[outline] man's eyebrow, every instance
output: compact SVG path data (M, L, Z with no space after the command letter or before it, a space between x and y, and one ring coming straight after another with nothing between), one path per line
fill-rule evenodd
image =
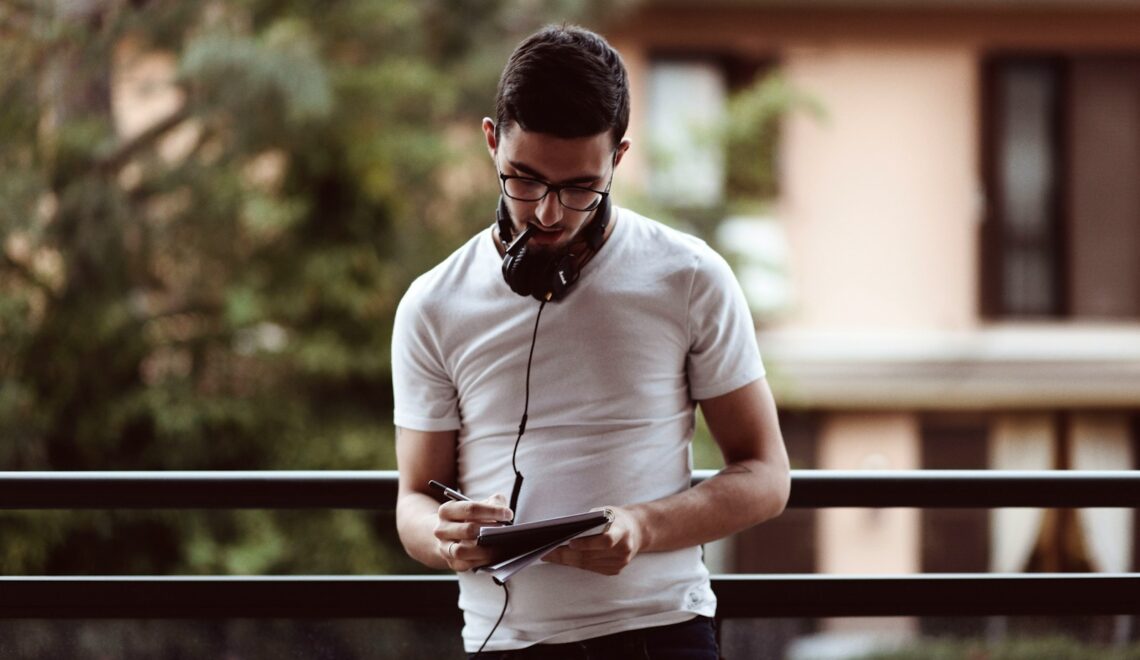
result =
M557 185L573 185L589 183L600 180L603 175L584 175L558 182L551 181L535 168L523 163L511 160L506 161L514 169L534 178Z

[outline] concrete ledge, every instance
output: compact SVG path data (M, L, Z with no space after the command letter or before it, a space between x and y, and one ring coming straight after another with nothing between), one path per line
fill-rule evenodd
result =
M1004 325L957 332L933 331L855 331L785 330L760 332L759 342L779 404L790 408L821 408L854 410L951 409L989 410L1070 408L1129 409L1140 407L1140 325L1098 326L1050 324L1046 325Z

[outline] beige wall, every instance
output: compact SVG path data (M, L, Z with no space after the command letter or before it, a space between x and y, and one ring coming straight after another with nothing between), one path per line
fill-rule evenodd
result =
M905 573L917 572L920 567L919 530L919 512L914 509L824 509L819 512L818 570L822 573L861 574ZM913 415L898 413L835 413L828 416L820 432L819 449L819 468L824 469L847 470L875 470L914 469L920 467L918 420Z
M807 327L967 328L977 316L975 238L978 220L977 131L977 65L975 53L967 48L839 44L786 53L783 67L793 84L817 98L828 116L822 121L800 114L793 117L785 129L782 180L785 187L780 214L792 248L790 268L797 304L787 323Z
M618 37L611 39L611 45L620 52L630 77L631 113L627 136L632 142L631 147L622 160L619 173L615 175L614 185L619 204L629 190L639 194L648 189L649 176L648 161L649 142L645 137L648 112L647 104L649 95L649 54L637 40L625 40Z

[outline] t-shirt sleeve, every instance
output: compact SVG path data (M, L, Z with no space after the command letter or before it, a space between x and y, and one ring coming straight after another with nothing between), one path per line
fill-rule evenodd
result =
M394 400L394 422L398 427L423 431L437 431L456 430L460 428L457 390L445 367L444 361L423 309L423 302L418 293L418 287L414 284L398 305L393 329L392 344L392 376Z
M689 300L689 351L686 364L691 397L695 400L703 400L726 394L764 376L765 372L757 344L755 327L743 291L726 261L707 247L699 254L695 268Z

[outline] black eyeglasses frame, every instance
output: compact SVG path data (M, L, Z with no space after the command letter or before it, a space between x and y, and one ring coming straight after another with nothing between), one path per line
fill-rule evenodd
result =
M617 153L615 149L611 159L611 173L605 190L598 190L584 186L574 185L555 184L529 176L511 175L504 174L501 170L497 170L500 181L500 187L503 194L510 199L531 203L542 202L553 190L560 205L569 210L580 212L588 212L597 209L610 194L613 178L616 171L616 159ZM533 199L516 197L507 192L507 180L518 180L531 182L545 186L547 190L540 196ZM599 195L598 199L587 208L577 208L567 205L561 197L561 192L567 189L586 191Z

